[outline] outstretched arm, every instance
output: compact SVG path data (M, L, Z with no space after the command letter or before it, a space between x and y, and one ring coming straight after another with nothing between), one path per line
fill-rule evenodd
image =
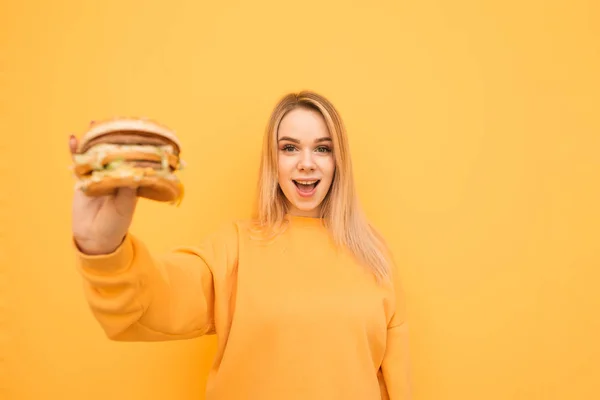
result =
M222 272L236 262L234 242L208 240L199 247L180 248L164 254L152 254L141 240L129 233L119 248L114 253L103 255L86 255L76 249L77 268L83 278L85 296L93 314L110 339L120 341L153 341L187 339L214 332L215 279L229 275Z

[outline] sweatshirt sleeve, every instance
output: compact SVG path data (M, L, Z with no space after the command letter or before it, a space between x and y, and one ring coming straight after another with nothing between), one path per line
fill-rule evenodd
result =
M84 294L92 313L108 337L117 341L158 341L194 338L214 332L215 287L227 287L227 279L237 262L237 244L235 234L224 234L220 232L209 237L197 247L180 247L168 252L158 254L152 253L138 237L129 232L120 247L114 253L103 255L87 255L80 252L75 245L76 267L83 279Z
M394 285L393 296L394 312L388 325L386 349L381 367L381 371L383 391L387 393L387 398L391 400L412 400L411 377L410 370L409 347L409 338L408 325L406 319L406 315L403 291L397 277Z

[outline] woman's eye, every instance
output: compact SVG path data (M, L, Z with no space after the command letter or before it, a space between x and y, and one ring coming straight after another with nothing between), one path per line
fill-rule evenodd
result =
M319 152L328 152L331 150L327 147L321 146L322 147L318 147L317 150Z
M292 151L294 150L294 146L290 145L287 145L283 146L282 150L285 151Z

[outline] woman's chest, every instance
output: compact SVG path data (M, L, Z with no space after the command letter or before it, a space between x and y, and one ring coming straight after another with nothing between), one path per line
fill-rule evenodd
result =
M384 307L387 294L375 281L366 269L360 266L347 254L337 251L326 243L303 248L283 243L274 246L250 248L241 255L239 261L236 294L235 317L238 322L263 330L276 329L280 332L290 329L308 333L313 330L323 332L328 329L341 330L352 330L369 334L380 334L386 330L387 318Z

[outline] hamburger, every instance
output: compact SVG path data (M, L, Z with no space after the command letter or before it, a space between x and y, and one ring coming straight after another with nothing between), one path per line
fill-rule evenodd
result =
M159 123L145 119L131 118L117 118L111 120L93 123L81 138L73 158L73 173L77 180L76 188L93 197L112 194L120 187L136 188L138 196L157 201L178 204L183 200L184 188L176 173L183 168L184 161L180 159L181 143L173 131Z

